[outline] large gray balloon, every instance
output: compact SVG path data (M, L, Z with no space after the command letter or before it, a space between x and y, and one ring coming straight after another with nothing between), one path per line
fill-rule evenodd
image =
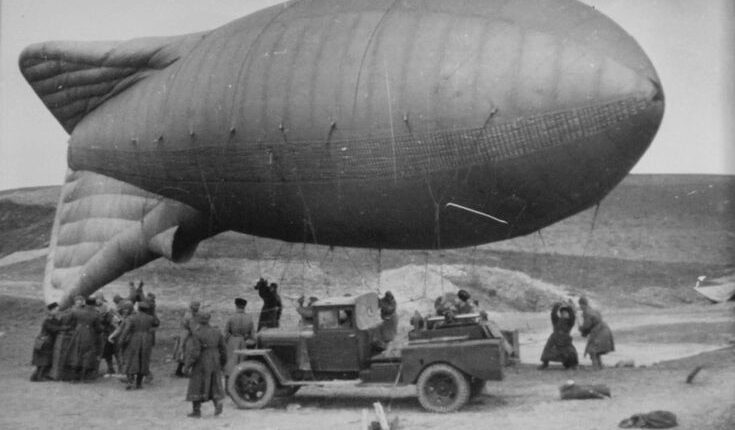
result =
M109 43L48 42L27 47L19 61L24 76L71 136L68 156L70 171L58 208L45 282L46 300L68 303L70 295L90 293L124 273L162 255L178 261L189 257L200 240L227 229L284 240L342 246L419 249L469 246L527 234L596 204L627 174L651 142L663 117L663 92L653 66L633 38L604 15L576 1L486 0L303 0L268 8L209 32L166 38L151 38Z

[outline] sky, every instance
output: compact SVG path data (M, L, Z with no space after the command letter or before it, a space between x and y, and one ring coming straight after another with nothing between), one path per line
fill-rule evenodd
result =
M66 170L66 144L68 136L21 76L17 64L20 51L29 44L50 40L124 40L138 37L176 35L212 29L257 10L281 2L273 0L0 0L0 190L62 183ZM735 174L735 73L735 0L583 0L614 20L636 38L657 69L666 95L666 111L662 125L651 147L635 167L633 173L648 174Z

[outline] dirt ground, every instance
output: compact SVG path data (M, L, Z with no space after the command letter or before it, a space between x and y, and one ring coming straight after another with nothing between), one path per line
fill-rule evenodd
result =
M698 304L676 308L607 310L605 316L616 335L617 354L606 358L606 364L613 365L620 359L636 359L637 368L607 368L598 372L589 370L589 358L584 358L580 370L567 371L554 367L546 371L535 370L538 342L543 342L549 330L547 313L499 313L492 316L505 328L518 328L521 332L521 353L524 363L507 369L505 381L488 383L483 394L457 413L442 415L424 412L415 397L414 387L359 387L348 385L302 389L295 397L278 401L270 407L256 411L238 410L227 398L224 415L214 418L212 404L204 405L202 420L186 418L191 406L184 401L187 380L170 376L174 367L169 359L177 322L183 309L165 304L159 309L162 322L153 359L154 380L139 391L127 391L116 378L101 378L91 383L29 383L31 345L43 315L41 300L5 295L0 297L0 429L148 428L207 429L249 428L270 429L359 429L363 409L369 409L369 417L373 420L372 403L379 400L385 406L389 419L396 419L399 429L469 429L492 428L527 429L612 429L632 414L667 409L677 415L680 429L735 429L735 349L733 345L735 304ZM560 401L558 387L570 378L579 384L600 383L610 386L612 399ZM686 375L699 365L704 367L691 384L685 383ZM574 341L579 351L583 351L584 341L576 332ZM224 310L213 318L220 325L227 315Z

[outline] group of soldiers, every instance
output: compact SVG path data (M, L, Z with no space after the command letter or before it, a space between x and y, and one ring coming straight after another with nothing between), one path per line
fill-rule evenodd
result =
M155 312L155 294L143 294L143 283L139 282L137 286L130 284L130 294L126 300L117 294L110 305L101 293L87 298L77 296L72 307L60 312L57 302L49 304L39 335L35 338L32 363L36 367L30 381L92 381L102 373L99 369L102 360L106 362L108 374L115 374L115 361L119 371L127 376L128 389L140 388L144 377L152 377L148 364L155 339L155 328L160 324Z
M553 330L547 341L541 356L541 364L538 369L547 369L550 362L561 362L566 369L576 369L579 363L577 351L573 344L571 332L575 325L576 317L574 302L558 302L553 305L551 312L551 319ZM590 307L587 297L581 297L579 303L582 313L582 324L578 327L582 337L588 337L584 355L590 355L593 369L599 370L603 367L602 360L602 355L615 350L613 336L609 327L603 320L600 312Z
M102 360L106 361L108 374L115 374L115 365L125 375L123 379L128 390L140 389L145 378L151 378L150 365L151 355L155 342L155 332L160 323L155 311L155 294L143 294L143 283L139 282L137 287L131 282L129 296L124 299L116 294L113 305L108 305L102 293L88 298L77 297L73 306L61 312L57 303L49 304L39 334L34 343L32 363L35 368L30 381L92 381L100 375L99 367ZM254 345L256 329L252 317L245 312L247 300L236 297L234 314L227 320L223 334L219 328L210 325L211 313L200 311L200 302L191 302L188 313L182 322L184 334L178 338L173 355L177 363L175 375L189 378L186 400L194 405L189 417L201 417L201 404L213 400L216 416L222 413L224 397L228 383L227 377L236 363L234 351ZM264 301L258 324L258 330L267 327L278 327L281 313L281 301L277 291L277 284L260 279L255 285Z

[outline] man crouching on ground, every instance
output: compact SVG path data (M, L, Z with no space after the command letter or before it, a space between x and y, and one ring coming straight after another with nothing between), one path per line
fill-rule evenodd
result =
M225 366L227 359L226 347L222 333L216 328L208 325L211 317L209 313L200 313L198 317L199 327L192 335L191 342L191 348L187 348L186 367L191 369L186 399L193 403L193 411L187 417L201 418L201 402L213 401L215 409L214 416L222 414L224 396L222 382L222 373L221 369Z

